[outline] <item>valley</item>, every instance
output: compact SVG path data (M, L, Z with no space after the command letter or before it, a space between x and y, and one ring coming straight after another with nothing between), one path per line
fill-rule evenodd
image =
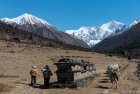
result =
M137 12L140 10L139 3L140 5L140 0L70 0L1 0L0 5L0 75L0 94L140 94L140 12Z
M0 94L19 94L20 91L20 94L47 94L45 93L54 94L67 94L72 94L70 93L77 94L86 94L84 93L91 94L129 94L128 92L138 92L133 94L139 94L140 87L138 82L139 82L137 78L134 74L136 70L136 65L135 60L128 61L127 59L115 56L110 57L110 56L103 54L99 54L94 52L90 52L71 50L64 50L59 48L49 47L41 47L37 45L21 44L19 43L3 41L1 39L0 44ZM52 70L53 74L51 81L52 82L57 80L55 70L56 72L56 66L54 66L54 62L58 60L61 57L64 56L76 57L80 59L88 60L94 62L97 72L100 76L96 78L86 86L77 89L61 88L56 88L44 89L39 86L44 84L43 83L43 79L41 69L47 64L49 65ZM110 82L104 73L106 69L107 65L112 64L112 63L116 63L121 64L122 68L121 78L119 81L119 85L117 90L111 88L111 84ZM32 65L36 65L39 71L40 75L37 79L38 86L39 87L35 88L30 87L30 74L29 72L32 66Z

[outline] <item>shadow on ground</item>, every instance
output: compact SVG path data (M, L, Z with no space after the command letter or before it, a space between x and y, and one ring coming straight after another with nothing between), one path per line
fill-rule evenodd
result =
M100 83L109 83L109 81L108 81L102 80L104 81L97 81Z
M110 89L108 87L104 86L98 86L96 88L106 89Z
M25 83L19 83L22 84L27 85L34 88L45 89L58 89L69 88L73 89L71 88L76 88L74 87L67 87L66 85L58 84L56 86L56 82L52 82L54 83L50 83L49 87L48 85L47 87L41 84L37 84L34 86L29 85L31 84Z

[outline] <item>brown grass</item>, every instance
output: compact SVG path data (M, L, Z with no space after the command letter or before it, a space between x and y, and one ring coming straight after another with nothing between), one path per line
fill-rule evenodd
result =
M19 78L19 76L15 76L7 75L0 75L0 78Z
M0 92L8 92L9 91L11 87L8 86L0 83Z
M135 70L135 63L131 62L130 64L126 59L114 56L111 57L103 54L100 54L92 52L88 52L72 50L66 50L57 48L57 49L49 47L45 48L42 48L35 45L20 44L19 48L19 44L13 43L9 46L11 47L6 47L8 42L0 41L0 50L1 48L0 55L0 81L1 85L0 94L11 94L100 94L106 92L110 92L106 94L121 94L121 92L129 90L135 90L135 86L137 90L140 90L140 85L132 79L127 79L133 74ZM51 82L56 81L57 81L57 78L55 72L57 69L55 65L54 67L54 62L60 58L67 56L74 58L82 59L94 62L97 72L100 76L99 76L94 80L92 82L88 83L86 87L83 87L76 90L66 88L60 89L54 89L56 88L48 89L42 89L41 87L33 88L29 86L30 82L30 74L29 72L32 66L32 65L36 65L39 71L40 75L37 79L37 84L39 85L43 85L43 78L41 70L46 64L49 65L53 73L53 75L51 78ZM113 63L117 63L122 65L122 79L119 81L120 85L119 84L117 91L115 88L115 90L110 88L110 81L108 81L105 72L107 65L111 64ZM9 86L13 88L8 92L4 93L1 91L6 91ZM13 53L6 53L9 51L16 51ZM126 87L130 87L131 88L126 88Z

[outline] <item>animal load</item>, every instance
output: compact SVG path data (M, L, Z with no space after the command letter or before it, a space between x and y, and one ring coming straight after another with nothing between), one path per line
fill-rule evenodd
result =
M81 60L68 57L64 57L60 59L54 64L57 66L57 72L56 70L58 84L63 86L75 88L73 87L79 87L83 85L87 82L93 79L94 77L95 79L96 73L96 69L94 67L94 63L93 63L89 61Z
M111 74L115 72L116 73L119 75L120 69L120 65L118 64L109 64L111 65L107 66L106 72L109 77L111 76Z

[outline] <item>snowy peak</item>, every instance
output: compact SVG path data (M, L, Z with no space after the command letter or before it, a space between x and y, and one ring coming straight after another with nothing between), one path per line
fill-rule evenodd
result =
M111 21L102 25L101 26L100 28L101 30L110 32L114 31L118 29L121 30L121 28L125 25L123 23L115 21L114 19L113 21Z
M95 27L82 27L78 30L81 31L85 31L89 32L92 31L96 31L98 29Z
M80 46L86 48L88 48L87 44L82 41L78 39L76 39L67 34L63 32L61 32L57 29L45 21L35 16L34 16L26 13L22 15L15 18L9 19L11 18L5 18L1 19L1 21L12 26L25 31L26 32L30 32L34 34L36 34L42 37L44 37L48 39L50 39L54 41L54 40L58 42L58 41L63 43L73 45Z
M118 22L114 20L112 21L111 21L102 25L99 27L81 27L80 29L76 30L66 30L65 32L73 36L74 37L75 37L85 42L91 47L95 45L104 39L110 36L112 36L116 34L119 34L126 30L127 26L120 22Z
M137 24L140 23L140 19L138 19L134 21L130 24L130 27L132 27Z
M82 34L83 36L83 34L86 35L88 34L89 36L90 32L95 31L98 29L95 27L81 27L80 29L76 30L66 30L65 32L71 35L76 35L77 36Z
M10 24L14 23L20 25L29 24L33 24L31 25L36 24L41 24L48 25L52 26L50 24L43 20L37 17L30 14L29 14L26 13L22 15L15 18L10 19L8 18L3 18L0 20L6 23Z

